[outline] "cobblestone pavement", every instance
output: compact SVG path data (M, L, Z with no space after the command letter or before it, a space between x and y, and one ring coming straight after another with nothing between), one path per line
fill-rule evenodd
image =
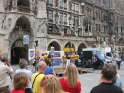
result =
M81 80L82 89L81 93L90 93L90 90L95 86L98 84L99 84L100 74L100 70L96 70L91 73L80 74L79 77L80 82ZM123 79L124 75L124 65L122 65L121 68L122 69L117 72L121 75L120 76L122 81L123 91L124 89L124 77ZM34 71L32 66L29 66L29 69L33 71ZM19 66L14 66L14 70L16 70L18 67Z

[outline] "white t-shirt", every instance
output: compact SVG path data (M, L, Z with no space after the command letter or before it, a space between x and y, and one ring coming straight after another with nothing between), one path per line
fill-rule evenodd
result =
M13 72L13 70L11 66L8 66L4 64L4 63L0 61L0 87L10 86L10 80L11 82L9 74L12 74Z
M19 69L15 71L17 72L15 73L18 73L23 72L27 74L29 78L29 83L27 87L28 88L32 88L31 80L32 72L30 70L24 69Z
M121 58L116 58L116 61L121 61Z

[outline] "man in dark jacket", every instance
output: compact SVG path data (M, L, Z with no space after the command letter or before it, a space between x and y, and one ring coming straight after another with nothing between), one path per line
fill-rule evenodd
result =
M103 68L101 73L102 75L101 76L101 80L100 84L92 89L90 93L123 93L122 89L113 85L113 81L116 77L116 72L117 74L115 65L111 64L105 64Z

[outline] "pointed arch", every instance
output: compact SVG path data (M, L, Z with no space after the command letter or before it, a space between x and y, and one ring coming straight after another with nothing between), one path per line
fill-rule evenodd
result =
M82 49L88 47L83 43L81 43L78 47L78 51L82 51Z
M10 38L9 44L11 47L11 60L12 64L18 64L20 59L20 58L24 58L28 60L28 49L31 44L32 46L33 37L33 35L34 37L33 32L31 28L31 24L28 18L24 16L22 16L18 18L16 22L15 27L14 26L13 30L9 35L9 40ZM29 44L25 45L24 45L23 41L23 37L24 35L28 35L29 37Z
M75 50L75 45L71 42L67 42L64 47L67 48L74 48Z
M59 43L58 43L55 41L51 42L48 46L48 49L46 50L50 51L52 46L53 48L54 46L55 51L61 51L61 47L60 47Z

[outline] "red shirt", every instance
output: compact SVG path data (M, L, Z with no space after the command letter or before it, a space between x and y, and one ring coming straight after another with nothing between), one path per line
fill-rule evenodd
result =
M81 91L81 86L80 82L77 83L75 88L70 88L70 87L66 79L64 78L60 78L59 80L62 88L64 92L75 93L80 93Z
M23 90L12 90L11 93L25 93L25 91Z

